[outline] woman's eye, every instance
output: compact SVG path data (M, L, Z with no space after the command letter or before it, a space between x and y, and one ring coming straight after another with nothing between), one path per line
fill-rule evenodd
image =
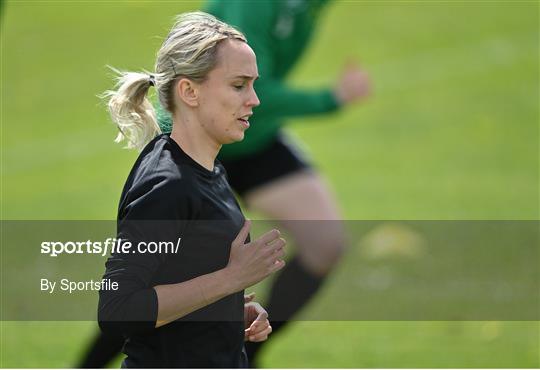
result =
M245 86L243 85L234 85L234 88L238 90L240 90Z

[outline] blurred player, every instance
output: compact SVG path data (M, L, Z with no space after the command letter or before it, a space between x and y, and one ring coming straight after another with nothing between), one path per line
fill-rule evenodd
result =
M283 227L293 236L296 254L274 281L266 304L274 335L303 307L316 292L342 255L345 246L340 214L330 191L304 155L282 129L287 118L302 117L335 111L341 107L361 100L369 95L370 87L366 73L354 66L347 66L334 86L317 90L293 88L287 85L286 76L303 54L314 31L321 11L327 1L298 1L211 1L207 7L208 11L222 20L234 25L244 32L257 55L260 77L255 87L262 104L254 110L254 115L250 120L251 126L242 142L224 146L219 156L227 171L230 185L244 201L248 208L261 213L270 219L280 220ZM257 366L257 354L264 343L248 343L246 347L251 364ZM331 222L300 222L303 220L335 220ZM167 130L166 122L161 118L162 129Z

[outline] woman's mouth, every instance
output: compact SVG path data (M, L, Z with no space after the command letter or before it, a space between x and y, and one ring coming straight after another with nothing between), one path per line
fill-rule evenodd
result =
M248 120L246 119L239 118L238 120L245 129L248 129L250 126L250 124Z

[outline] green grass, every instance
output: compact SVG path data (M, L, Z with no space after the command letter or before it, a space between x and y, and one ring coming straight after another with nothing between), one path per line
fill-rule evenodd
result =
M346 219L480 219L535 220L539 219L538 172L538 64L538 3L532 2L337 2L329 5L312 45L291 75L293 85L318 86L332 82L349 56L358 59L371 74L376 91L370 101L335 115L292 121L289 130L305 142L315 163L330 182L340 202ZM151 69L155 53L175 13L197 8L199 2L37 2L7 1L2 10L2 71L1 75L2 179L1 218L21 220L80 219L114 219L120 191L136 154L121 149L111 141L116 133L96 95L112 86L105 64L127 69ZM336 322L295 322L269 346L263 357L263 365L274 367L540 367L539 322ZM96 329L93 322L2 322L0 367L72 367ZM311 307L316 309L341 288L332 280ZM347 264L355 264L359 255L350 252Z
M265 350L262 365L270 367L346 367L417 367L440 368L479 367L502 368L538 367L538 324L534 322L381 322L295 322L288 328ZM3 367L13 368L52 367L73 367L82 353L84 343L91 339L97 327L92 322L30 322L18 323L6 322L3 329L5 338ZM120 357L110 366L119 367Z

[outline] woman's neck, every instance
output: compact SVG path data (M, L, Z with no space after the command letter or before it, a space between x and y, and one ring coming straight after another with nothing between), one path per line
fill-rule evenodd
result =
M199 123L185 118L181 120L177 120L173 117L173 123L171 137L180 147L185 153L199 164L210 171L214 170L214 163L221 146L210 138L204 131Z

